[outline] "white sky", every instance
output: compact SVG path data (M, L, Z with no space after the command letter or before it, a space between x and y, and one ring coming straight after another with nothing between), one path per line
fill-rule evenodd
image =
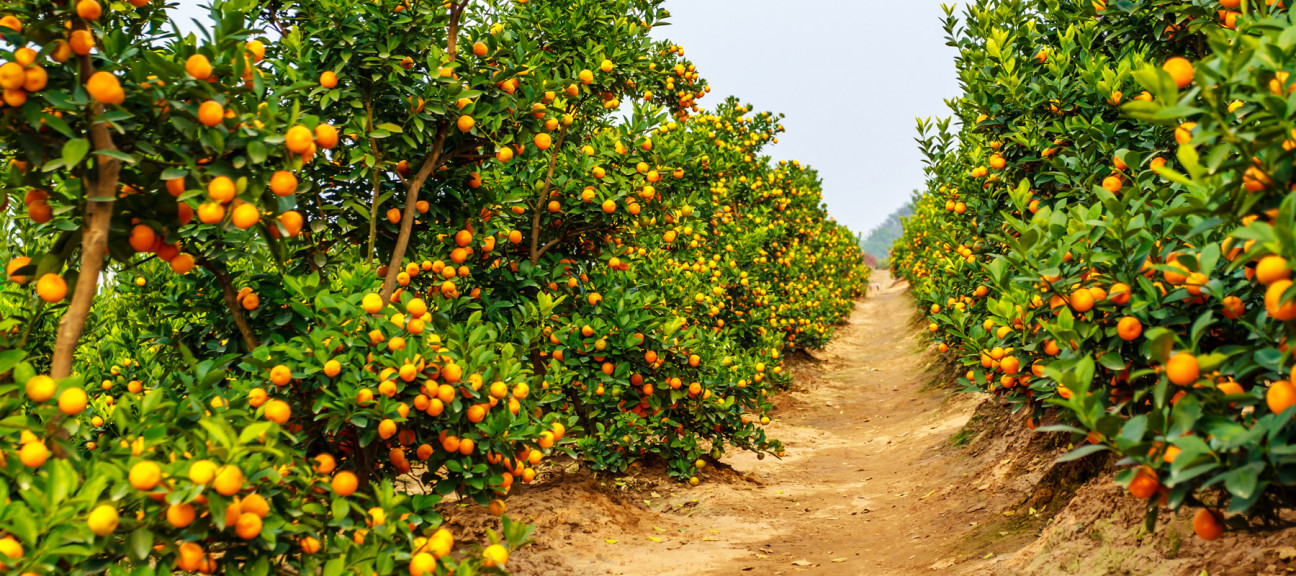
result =
M955 50L944 45L940 0L667 0L671 25L654 30L654 37L667 38L682 46L714 91L700 102L707 106L733 93L759 110L785 113L785 132L771 152L778 159L797 159L818 169L824 181L824 196L831 215L857 232L866 232L907 201L912 190L923 185L921 155L915 142L915 118L950 114L943 100L959 95L953 65ZM206 17L205 0L178 0L180 22Z

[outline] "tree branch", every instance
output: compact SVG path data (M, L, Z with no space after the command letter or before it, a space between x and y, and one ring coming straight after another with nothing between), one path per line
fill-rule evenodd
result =
M239 330L249 353L260 345L238 302L237 294L233 288L232 280L224 266L205 257L200 257L197 262L200 266L209 271L216 277L221 288L223 298L232 315Z
M98 277L102 271L107 253L107 241L120 173L121 162L113 157L92 154L96 168L95 174L84 179L83 190L87 197L80 270L71 302L59 323L52 361L51 376L57 380L71 375L76 350L98 287ZM106 123L93 121L104 112L102 104L96 102L91 105L89 134L93 149L97 151L118 151ZM96 71L89 55L80 55L78 59L80 71L80 81L84 84Z
M545 180L540 192L537 202L533 209L532 231L530 245L530 262L532 266L536 265L542 252L538 249L538 240L540 228L541 209L550 190L560 148L565 137L566 127L560 129L558 137L552 147L552 152Z

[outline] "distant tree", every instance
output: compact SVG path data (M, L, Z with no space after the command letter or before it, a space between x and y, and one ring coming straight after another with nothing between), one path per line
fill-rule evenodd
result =
M913 204L911 200L892 213L881 223L864 236L861 242L861 248L866 254L871 255L879 262L885 263L888 258L889 252L893 243L903 232L900 219L913 214Z

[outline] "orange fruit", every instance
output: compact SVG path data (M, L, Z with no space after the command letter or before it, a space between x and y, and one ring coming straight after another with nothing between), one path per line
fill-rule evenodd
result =
M198 218L201 223L210 225L220 223L224 219L226 211L224 206L219 202L207 202L199 205L198 214Z
M1221 515L1219 513L1203 508L1196 513L1193 519L1193 528L1196 535L1203 540L1211 541L1219 539L1223 535L1224 528Z
M23 465L29 468L37 468L43 465L47 460L50 454L44 443L39 441L24 443L19 450L19 458Z
M104 104L122 104L125 99L125 94L117 77L108 72L100 71L93 74L86 83L85 87L88 94L97 101Z
M215 479L218 469L215 464L207 460L199 460L190 464L188 475L191 482L201 485L206 485L210 483Z
M13 258L6 267L6 273L10 281L20 284L24 284L30 279L25 276L16 276L15 272L20 269L27 266L31 263L31 258L24 256Z
M1087 289L1081 288L1074 291L1070 294L1070 305L1076 312L1083 313L1092 309L1094 305L1094 295Z
M167 520L173 527L180 528L186 527L193 522L196 516L195 508L191 504L183 503L169 506L166 513Z
M1156 476L1154 471L1146 468L1141 468L1136 474L1134 479L1130 483L1128 488L1130 493L1137 498L1145 500L1149 499L1156 495L1160 490L1161 486Z
M260 211L253 205L248 203L244 203L238 205L234 210L231 219L231 223L239 229L246 230L257 224L260 220Z
M85 409L87 402L87 395L83 389L74 387L66 389L59 395L58 404L60 411L67 415L75 415L79 414Z
M338 130L333 125L321 123L317 126L314 132L315 138L315 142L320 148L327 149L332 149L338 144L339 138Z
M241 470L235 465L230 464L222 467L218 470L212 482L214 489L220 494L224 496L232 496L238 493L242 489L244 481L244 476Z
M1264 300L1266 311L1273 318L1280 321L1287 321L1296 319L1296 300L1283 301L1283 296L1293 285L1293 281L1284 279L1273 282L1266 290Z
M130 233L129 244L136 252L146 252L151 251L157 238L153 229L147 225L137 224L132 229Z
M1141 323L1137 318L1126 316L1119 320L1117 326L1117 332L1120 338L1126 341L1132 341L1136 339L1142 334L1143 328Z
M354 473L347 471L337 472L331 482L332 491L339 496L347 497L355 493L358 487L358 480Z
M78 55L88 55L93 49L95 45L93 35L87 30L78 29L73 31L70 35L67 44L70 51ZM64 62L70 56L63 54ZM61 55L56 50L55 57ZM62 45L58 46L61 50Z
M141 461L132 466L129 472L129 482L135 488L139 490L148 491L154 489L161 482L162 472L160 466L152 461Z
M186 60L185 69L189 75L198 80L207 80L211 75L213 70L210 62L205 55L196 54L191 56Z
M1276 414L1282 413L1292 406L1296 404L1296 386L1289 381L1284 380L1271 383L1266 393L1266 402L1271 411Z
M320 74L319 81L321 86L327 89L331 89L336 87L338 83L338 76L332 71L326 71Z
M289 129L285 136L285 144L289 151L295 154L303 154L309 151L314 143L314 135L311 130L300 124Z
M462 115L456 120L456 125L459 130L466 133L472 130L475 125L475 121L473 117L468 115Z
M1256 281L1266 286L1270 285L1277 281L1290 279L1291 275L1291 270L1286 259L1280 256L1274 255L1264 256L1257 264L1255 272Z
M264 414L267 419L278 424L282 425L287 423L291 415L291 409L287 402L277 399L269 401L265 406Z
M87 519L87 525L90 531L97 536L102 537L106 536L114 532L118 525L120 517L116 508L109 504L101 504L92 510Z
M484 561L484 566L489 567L504 567L508 560L509 555L507 550L503 545L495 544L485 548L482 553Z
M210 181L207 188L209 197L216 202L225 203L232 201L236 194L236 187L234 182L230 178L223 176L218 176Z
M1181 386L1187 386L1196 382L1200 375L1200 370L1197 359L1194 355L1187 353L1179 353L1172 356L1167 362L1165 366L1166 373L1170 381L1175 384Z
M218 125L223 121L225 114L224 108L220 103L210 100L201 104L198 110L198 118L201 124L208 127L212 127Z
M1180 89L1186 88L1192 82L1194 74L1194 69L1193 64L1183 57L1172 57L1163 64L1162 69L1168 73Z
M29 379L25 385L25 392L29 399L34 402L41 403L48 401L53 398L57 385L55 381L50 376L44 375L36 375Z
M259 494L254 492L245 496L239 500L240 510L244 513L251 513L263 519L268 516L270 509L268 501Z
M250 540L260 535L262 528L262 519L255 514L245 512L238 517L235 526L235 531L238 536L245 540Z
M40 296L40 300L54 304L63 300L67 295L67 284L62 276L55 274L45 274L36 281L36 296Z

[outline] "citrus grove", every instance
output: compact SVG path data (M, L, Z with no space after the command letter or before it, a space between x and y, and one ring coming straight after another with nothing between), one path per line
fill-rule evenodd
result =
M919 122L929 181L893 250L893 269L912 282L936 347L959 367L963 385L999 396L1031 412L1030 426L1047 416L1062 422L1041 430L1072 433L1077 446L1064 461L1110 450L1118 456L1116 480L1134 497L1147 500L1149 527L1160 509L1193 508L1196 536L1214 541L1226 530L1271 520L1279 508L1288 507L1296 470L1296 391L1290 342L1296 310L1291 263L1296 256L1294 175L1296 88L1296 21L1281 1L1038 1L984 0L972 3L961 23L948 8L945 24L965 93L953 103L959 126L948 120Z
M754 112L733 97L706 109L698 103L711 89L679 47L647 35L668 17L659 0L308 0L215 0L202 33L180 35L162 0L13 0L0 7L0 149L5 272L0 313L0 568L22 573L394 574L502 573L532 529L505 518L480 546L457 545L434 506L451 494L503 516L507 498L559 455L616 474L638 461L661 464L675 478L697 484L699 468L733 448L778 455L782 446L764 434L773 392L790 380L782 364L787 351L824 346L868 278L855 237L826 215L815 170L761 154L783 129L776 114Z

